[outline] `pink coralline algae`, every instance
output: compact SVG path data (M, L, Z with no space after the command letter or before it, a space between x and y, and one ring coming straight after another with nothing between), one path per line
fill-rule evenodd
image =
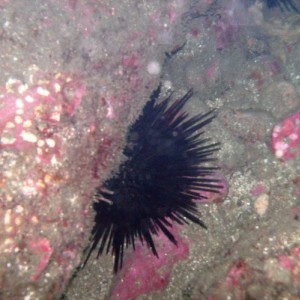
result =
M210 300L233 299L241 300L245 299L245 291L248 285L252 283L255 274L255 270L251 268L251 266L243 259L239 259L233 262L225 276L224 280L221 280L212 288L213 292L208 295L206 299Z
M221 50L231 47L238 39L240 31L241 21L245 19L244 10L243 6L241 5L239 1L234 0L226 4L224 8L224 12L222 14L218 19L215 24L214 29L216 37L216 49Z
M294 114L283 120L280 124L276 125L273 129L272 136L272 146L274 153L276 157L285 160L290 160L295 158L299 154L300 148L300 113L298 112Z
M286 254L284 254L278 257L278 260L281 267L289 271L290 273L291 278L290 278L293 283L299 283L300 281L300 247L297 246L292 249L291 249L290 253Z
M6 15L2 47L5 54L2 58L3 80L0 86L0 166L2 170L0 177L0 219L3 229L0 233L0 255L5 257L0 265L0 277L6 280L1 289L1 298L16 299L15 294L24 299L57 299L78 263L84 243L91 225L91 201L94 188L102 183L116 165L122 149L127 126L132 123L140 112L151 91L157 86L165 52L182 43L181 27L181 15L189 8L186 0L156 1L136 6L134 2L86 0L50 0L24 10L22 1L0 1L1 4L10 2L8 9L2 12ZM54 69L53 73L28 70L34 64L38 70Z
M85 93L85 87L76 76L67 74L58 73L52 77L45 75L42 79L39 73L31 86L12 79L7 81L6 86L1 89L0 98L1 103L0 112L0 133L1 149L13 149L18 150L20 154L32 156L32 163L39 165L39 168L27 172L27 177L23 179L23 195L32 195L45 189L47 185L51 180L52 176L44 170L47 165L57 165L61 157L62 140L58 133L63 118L70 117L74 114L76 107L80 104L81 100ZM2 181L5 182L9 173L3 173Z
M260 195L265 193L266 191L266 187L264 183L260 182L258 183L252 188L250 192L252 196L257 197Z
M159 255L158 259L145 245L140 244L136 245L136 250L126 256L123 268L117 277L117 279L112 291L112 299L117 300L121 300L134 299L143 294L146 294L164 289L168 285L172 270L175 264L179 261L187 258L189 253L189 243L187 239L180 236L176 227L173 225L172 233L175 237L178 243L176 247L162 232L158 235L156 243Z
M23 151L34 146L37 152L37 162L57 159L59 152L57 145L59 141L55 140L55 135L52 128L66 115L72 116L76 108L80 103L86 89L75 79L65 74L58 73L52 79L41 79L31 86L24 84L17 80L9 80L6 85L2 90L0 96L1 103L0 112L1 119L0 124L1 147L12 147Z
M226 48L229 48L234 42L237 39L236 36L238 33L238 28L235 24L231 23L230 22L226 17L224 17L219 20L218 21L215 27L216 41L216 47L218 50L222 50Z
M222 186L219 190L219 193L216 193L208 191L201 191L201 196L199 193L199 198L195 198L194 200L196 203L203 204L215 204L222 203L226 197L228 193L229 189L229 184L227 180L223 174L221 173L217 173L214 179L215 179L219 180L219 184Z
M246 299L300 299L295 295L299 296L300 270L300 250L299 246L294 246L292 249L284 251L281 255L274 257L269 257L263 260L259 260L257 264L250 263L251 259L247 263L246 259L239 259L233 262L228 270L224 279L219 279L215 286L212 286L211 291L206 299L212 300L231 299L243 300ZM203 297L195 299L205 299Z
M47 266L51 256L53 252L53 250L51 247L49 240L45 238L40 238L42 239L34 240L29 242L29 247L32 251L35 254L41 257L35 273L32 277L33 282L34 281L38 280L41 274L45 269Z
M10 294L15 291L19 275L26 284L34 282L38 286L45 277L46 272L50 276L48 271L51 260L58 260L59 255L56 251L62 241L55 241L49 232L57 229L56 225L65 222L61 206L54 207L50 195L56 196L59 191L59 184L68 180L68 173L60 167L66 158L65 152L65 131L72 128L63 125L74 116L76 109L80 104L86 92L85 85L75 74L62 73L48 74L36 71L27 85L16 79L9 79L4 87L0 88L0 154L2 171L0 175L0 220L3 220L0 236L0 256L5 255L7 261L12 261L6 264L10 268L19 270L14 276L14 280L8 279L10 283L5 285L3 296L7 291L8 299L16 298ZM61 263L61 270L74 267L79 261L78 251L73 251L74 260L66 266ZM3 266L1 276L10 276L9 270L5 273ZM64 278L64 284L69 279ZM62 252L66 250L61 246ZM72 275L70 269L68 276Z
M250 269L247 263L243 260L236 260L238 261L234 262L230 269L226 277L226 285L229 287L237 286L240 287L244 284L245 280L250 277Z

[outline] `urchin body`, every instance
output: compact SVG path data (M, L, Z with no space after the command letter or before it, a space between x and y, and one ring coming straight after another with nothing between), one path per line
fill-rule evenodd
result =
M205 224L201 221L197 207L193 199L204 197L200 192L207 191L218 192L221 186L217 180L213 178L216 167L206 165L215 159L211 156L219 149L219 143L210 143L209 139L203 138L203 128L212 121L215 116L213 111L190 118L182 109L192 95L192 90L171 105L171 96L160 103L156 103L159 92L157 90L146 105L141 116L129 130L124 154L127 158L121 165L117 174L107 181L103 188L97 190L94 206L96 212L95 223L92 233L92 244L87 259L98 246L98 256L104 252L112 252L115 258L114 267L115 273L122 265L124 249L130 246L135 247L136 240L140 240L148 246L157 257L158 255L153 238L160 231L164 233L170 241L176 244L176 240L170 230L173 222L183 224L191 221L205 228Z

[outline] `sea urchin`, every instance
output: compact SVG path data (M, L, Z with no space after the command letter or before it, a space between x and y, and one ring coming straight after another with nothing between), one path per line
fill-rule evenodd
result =
M281 10L283 10L299 12L298 8L295 5L293 1L295 0L266 0L267 7L271 8L276 7L280 7Z
M86 259L86 262L99 243L98 256L105 252L107 253L111 251L115 258L114 263L114 271L117 272L122 265L124 249L131 245L134 249L136 239L146 243L154 255L158 256L153 238L160 231L164 233L170 241L176 244L176 239L170 231L173 221L182 224L191 221L205 228L205 224L200 219L196 204L192 199L205 197L201 192L208 191L217 193L222 186L213 176L217 168L206 164L214 160L212 154L219 149L219 143L210 143L208 139L202 137L203 133L202 129L216 117L214 111L192 117L181 110L193 94L191 90L171 105L171 95L161 103L156 103L159 93L159 89L153 93L150 101L145 105L142 116L130 127L127 138L127 145L124 150L127 160L120 165L118 173L106 182L103 188L97 189L94 206L96 212L95 223L92 233L92 244Z

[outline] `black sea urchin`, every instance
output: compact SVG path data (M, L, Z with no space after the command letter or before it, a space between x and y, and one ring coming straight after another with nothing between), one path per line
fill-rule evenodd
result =
M196 205L192 198L206 198L200 193L204 191L218 192L220 185L212 176L217 168L205 165L213 159L212 154L219 149L219 143L210 143L208 139L202 137L204 126L211 122L215 115L213 111L190 118L187 113L181 111L186 102L192 97L192 90L170 105L171 96L160 103L156 103L159 91L157 90L145 106L142 115L130 128L127 139L127 145L123 151L128 160L121 164L118 173L104 184L104 189L98 189L95 198L94 208L96 212L95 223L92 233L92 243L86 261L99 243L98 256L105 252L111 252L115 256L114 267L115 273L122 265L124 249L131 245L135 248L135 241L139 239L150 247L154 255L158 256L153 238L160 230L176 245L176 240L170 231L173 221L182 224L191 221L205 228L205 224L200 220Z
M294 0L266 0L266 3L269 8L278 7L280 7L280 9L285 10L299 12L298 8L295 5L293 1Z

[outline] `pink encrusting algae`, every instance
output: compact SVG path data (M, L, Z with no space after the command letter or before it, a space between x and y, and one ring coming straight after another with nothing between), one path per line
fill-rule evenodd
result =
M3 222L3 230L0 235L0 253L5 256L16 255L16 265L9 263L5 265L9 269L18 268L19 275L31 282L38 284L51 274L47 271L51 259L58 261L61 254L57 253L57 248L61 245L62 252L65 253L64 245L59 241L54 241L48 231L57 230L57 224L68 227L62 207L54 207L49 196L49 191L55 195L59 193L59 185L69 180L69 174L62 168L62 164L65 159L65 135L71 128L65 125L66 120L72 118L86 93L85 83L75 74L67 73L46 73L37 70L27 85L19 80L11 79L1 88L0 127L1 155L2 159L8 159L9 164L3 164L0 179L1 185L0 218ZM79 250L72 252L73 260L61 265L61 272L65 272L63 283L66 284L71 274L71 270L79 263ZM5 291L10 295L9 285L6 285ZM45 206L49 209L50 214L45 212ZM78 227L78 234L83 229ZM14 178L19 178L15 183ZM71 201L76 202L74 197Z
M31 252L38 255L41 257L37 267L36 266L36 271L34 275L32 276L32 280L34 281L38 280L40 276L47 266L51 257L53 253L53 250L48 239L46 238L41 238L39 239L30 241L29 244L29 248L33 251Z
M0 29L2 53L0 63L3 74L0 92L0 220L2 230L0 234L0 299L59 299L79 262L92 222L90 206L93 192L117 165L117 161L122 150L126 129L137 117L152 91L161 79L164 88L176 91L193 87L199 100L199 111L202 105L219 110L220 123L214 133L219 134L225 146L222 153L225 173L230 174L229 182L220 174L223 187L220 194L206 193L207 199L194 199L198 204L222 203L231 185L238 187L224 204L208 207L208 239L190 240L180 235L181 228L174 228L173 234L178 242L177 247L160 234L156 240L159 258L155 257L145 246L137 243L135 252L127 249L122 269L112 282L105 263L91 263L85 270L94 265L97 272L79 273L75 280L75 293L65 296L69 299L93 298L121 300L150 297L153 292L162 297L219 300L224 298L239 299L299 299L299 285L299 206L290 207L300 194L299 166L281 163L290 160L299 161L300 143L300 121L297 76L299 45L299 27L288 22L281 28L279 18L273 23L268 18L260 4L267 1L214 0L121 1L109 0L48 0L37 6L18 0L0 0L3 25ZM266 195L270 196L268 212L257 218L250 211L248 199ZM273 128L272 147L274 154L279 160L270 162L264 146L270 135L269 128L275 118L279 119L295 112ZM32 79L27 78L28 66L33 64L48 71L38 72ZM184 48L165 61L165 54L184 44ZM197 244L190 260L197 263L192 265L188 261L190 243ZM165 62L170 63L171 77L165 76ZM93 277L97 280L97 290L93 293L90 288ZM234 114L227 113L227 123L221 118L225 109L233 110ZM248 22L252 15L257 17L262 23ZM170 281L176 287L165 291ZM178 266L183 273L171 272ZM262 50L256 48L261 41L263 45ZM194 27L189 32L189 19ZM274 10L277 17L281 11Z
M220 5L224 5L224 9L214 25L215 39L216 47L219 51L233 46L236 41L238 40L242 23L246 21L245 9L238 0L233 0L231 1L225 1Z
M297 112L287 118L273 128L272 137L272 146L275 156L280 159L286 160L290 160L295 158L299 154L300 150L300 113Z
M251 272L249 266L244 260L236 260L230 268L227 274L225 281L227 286L230 287L239 286L237 287L242 287L242 286L248 277L249 279Z
M168 286L172 271L176 264L182 260L187 259L189 255L189 250L190 240L186 237L181 236L180 232L183 226L179 226L174 223L171 231L177 241L177 245L173 244L161 231L155 239L155 243L157 244L157 252L159 253L159 257L154 256L150 249L139 242L136 246L134 251L129 249L127 255L125 255L123 268L116 277L116 281L113 287L111 295L113 300L123 300L134 299L141 295L155 292L163 290ZM224 176L220 173L215 176L223 186L219 193L203 192L203 195L207 197L207 199L193 199L200 205L207 202L209 204L222 202L228 193L228 183ZM238 277L241 272L236 271L233 276Z
M266 192L266 187L264 183L262 182L258 182L251 190L250 192L253 197L256 197Z
M175 26L179 26L187 4L185 0L176 0L165 3L158 1L137 5L114 1L49 0L38 6L28 3L28 12L23 10L24 2L1 1L1 7L5 7L5 27L1 34L3 38L1 64L3 75L0 91L0 137L1 141L0 164L2 171L0 175L0 218L4 229L0 234L0 253L4 258L0 270L0 278L6 278L7 282L0 291L8 299L19 297L23 299L56 298L61 295L74 270L78 266L84 245L88 238L92 221L91 199L95 188L99 186L117 164L117 159L122 151L126 128L137 117L152 91L157 87L165 52L175 48L180 33Z
M176 247L161 231L156 238L157 250L159 254L159 257L154 256L152 252L144 245L139 242L136 247L135 251L129 253L125 256L123 269L117 276L116 281L113 287L111 297L115 300L123 300L134 299L141 295L165 289L168 285L173 268L178 262L187 258L189 254L189 239L180 236L178 229L178 227L173 224L172 233L175 237L178 243Z
M35 169L28 170L23 182L22 189L24 195L30 196L45 191L55 175L47 172L49 166L58 166L60 162L63 146L63 138L59 131L62 125L63 119L72 117L85 94L85 86L75 75L58 73L53 76L45 74L43 78L40 73L30 86L17 80L9 80L1 90L0 98L2 104L0 110L0 116L2 116L0 123L1 147L8 150L13 149L18 150L20 154L29 156L32 160L32 166L36 165ZM7 172L2 174L4 181L10 177Z
M300 248L299 246L295 246L288 252L290 253L283 254L278 257L278 260L281 267L289 271L290 275L290 280L295 284L300 282Z
M218 193L207 191L205 191L201 192L201 196L199 193L199 198L194 198L194 202L201 204L215 204L222 203L225 199L228 194L229 188L229 184L227 180L224 175L220 172L219 172L217 173L216 173L213 179L215 179L219 180L219 184L223 187L220 188Z
M56 140L55 128L64 116L72 116L79 105L85 93L85 88L78 78L71 75L58 73L52 78L46 78L38 79L30 86L14 79L8 80L0 95L1 103L0 113L1 117L0 125L1 147L13 147L20 150L36 148L36 162L49 162L59 157L59 140Z

